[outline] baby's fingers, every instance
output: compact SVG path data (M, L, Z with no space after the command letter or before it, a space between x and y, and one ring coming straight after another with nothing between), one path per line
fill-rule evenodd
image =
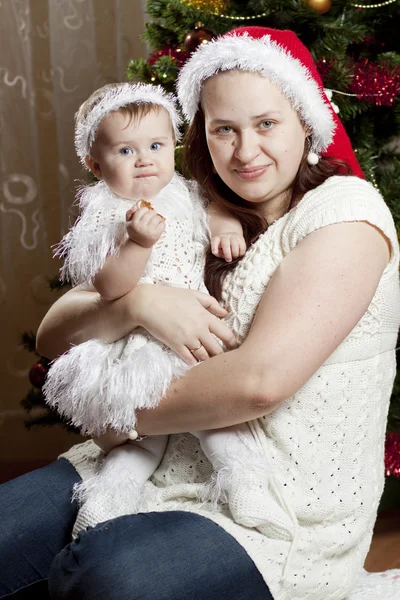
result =
M219 253L221 238L218 236L211 238L211 250L212 254L216 256L216 257L220 257L220 251Z
M231 255L234 260L240 256L240 252L239 239L237 238L232 237L230 241L230 245Z
M242 237L240 237L239 240L239 252L238 256L242 256L246 253L247 247L245 239Z
M221 239L220 246L222 253L223 257L225 258L226 262L231 262L233 257L231 238L230 237L226 237Z
M139 203L136 203L134 206L129 209L126 213L126 221L131 221L132 218L134 214L138 209L139 207Z

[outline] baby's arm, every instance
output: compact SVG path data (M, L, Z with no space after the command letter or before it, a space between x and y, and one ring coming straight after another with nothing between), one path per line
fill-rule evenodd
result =
M122 244L118 255L108 257L103 267L96 275L93 282L96 289L105 300L114 300L123 296L132 290L142 276L147 264L153 246L161 236L165 229L165 220L152 209L138 203L126 213L126 227L129 238Z
M242 227L238 219L234 218L230 213L221 206L212 202L208 209L209 222L211 234L211 250L214 255L219 258L224 258L227 262L231 262L232 260L244 255L246 251L246 243L243 236Z

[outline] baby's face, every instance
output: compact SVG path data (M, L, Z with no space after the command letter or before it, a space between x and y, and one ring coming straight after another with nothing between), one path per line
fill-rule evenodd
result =
M170 182L174 172L174 151L175 145L171 123L168 113L163 109L150 111L145 117L135 117L118 111L112 112L105 117L99 126L95 143L92 150L95 167L93 171L96 177L103 180L114 193L123 198L134 201L142 199L148 200L154 197Z

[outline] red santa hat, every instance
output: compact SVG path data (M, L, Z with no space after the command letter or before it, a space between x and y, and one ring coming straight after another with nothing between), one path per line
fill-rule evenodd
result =
M342 123L336 114L324 90L323 84L311 54L293 31L251 26L236 29L199 47L181 69L177 84L178 97L187 121L192 121L198 109L202 84L207 79L220 71L240 70L257 73L267 77L280 88L311 133L311 151L308 157L310 164L316 164L319 156L330 157L344 161L349 165L354 175L364 177Z

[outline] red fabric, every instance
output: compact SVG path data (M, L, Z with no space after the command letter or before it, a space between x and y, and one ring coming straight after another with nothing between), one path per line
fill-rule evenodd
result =
M272 40L281 46L294 58L300 61L304 67L308 70L320 89L323 98L332 114L336 124L336 128L332 142L328 148L322 155L326 157L330 157L341 160L347 163L352 170L353 174L361 178L365 178L354 152L349 138L341 121L333 109L331 104L324 91L324 86L311 54L293 31L287 30L281 30L257 26L250 26L233 29L225 35L242 35L246 33L253 38L257 39L266 35L270 36Z

